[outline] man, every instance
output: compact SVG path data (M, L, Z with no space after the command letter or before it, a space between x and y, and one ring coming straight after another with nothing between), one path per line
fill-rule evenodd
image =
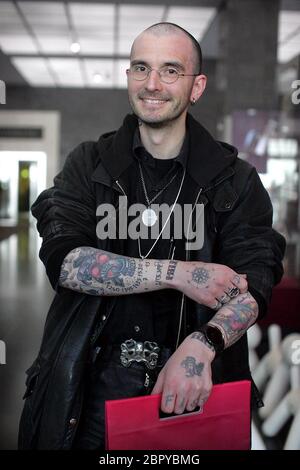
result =
M198 102L205 88L207 78L201 72L201 51L197 41L187 32L174 24L160 23L147 29L133 42L128 73L129 100L134 114L127 117L119 131L100 137L98 143L84 143L71 153L61 173L56 177L54 186L40 195L33 208L43 242L40 254L51 282L57 293L49 312L40 354L28 373L26 401L20 428L20 448L68 448L99 449L104 447L104 400L150 393L162 393L161 408L163 412L178 414L204 406L214 383L250 378L246 331L266 311L273 285L281 279L284 239L271 228L273 208L254 168L237 158L237 152L232 146L216 142L204 128L187 113L189 105ZM100 220L104 203L114 207L119 215L124 215L124 198L129 209L134 204L144 204L139 223L148 236L122 236L124 227L121 222L116 237L105 238ZM204 228L204 246L192 249L183 237L176 237L178 221L175 216L175 204L193 207L204 204L204 227L196 226L196 232ZM169 211L165 221L159 220L154 204L168 203ZM170 237L163 237L167 222L171 225ZM151 238L151 229L157 223L157 236ZM196 222L192 212L188 225L195 227ZM116 221L112 215L107 219L110 226ZM190 242L189 229L185 238Z

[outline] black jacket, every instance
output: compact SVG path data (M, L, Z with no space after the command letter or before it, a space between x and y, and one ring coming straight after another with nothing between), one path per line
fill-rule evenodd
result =
M105 320L101 314L101 297L82 294L57 286L62 261L69 251L80 246L90 246L125 255L122 240L99 240L96 235L96 207L103 202L117 204L119 195L127 190L122 185L122 175L132 162L132 141L137 122L135 117L131 115L125 118L123 125L118 131L101 136L99 141L83 143L69 155L62 171L54 180L54 186L42 193L32 207L32 213L37 219L37 227L43 239L40 256L45 265L51 283L57 292L48 314L41 346L37 359L27 372L25 403L20 425L19 448L58 449L70 449L80 415L83 392L83 373L88 362L91 342L99 336L109 318L109 313ZM218 142L192 117L188 116L190 151L187 167L187 176L195 194L195 201L205 204L205 232L203 249L189 252L189 259L224 264L241 273L246 273L250 291L259 304L261 317L265 312L270 299L272 288L281 278L283 270L281 264L285 246L284 238L272 229L272 207L268 194L262 185L255 169L237 157L236 149L228 144ZM247 339L245 334L239 341L225 351L213 362L213 383L250 378ZM186 298L184 336L206 322L213 316L215 312Z

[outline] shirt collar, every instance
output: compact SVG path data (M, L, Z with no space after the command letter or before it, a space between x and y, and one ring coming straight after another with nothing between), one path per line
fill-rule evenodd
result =
M138 127L137 127L134 134L133 143L133 154L135 158L141 161L146 160L148 165L155 167L155 158L147 151L142 143ZM189 149L189 135L187 131L185 137L183 144L179 153L176 158L171 159L175 162L178 162L184 168L186 168Z

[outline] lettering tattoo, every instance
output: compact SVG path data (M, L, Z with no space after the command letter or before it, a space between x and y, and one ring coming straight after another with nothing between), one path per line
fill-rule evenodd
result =
M166 395L165 400L165 406L168 406L168 404L173 402L174 398L174 395L172 394L168 394L170 395Z
M196 339L203 343L206 346L211 350L214 352L215 352L215 350L213 346L206 340L205 335L201 332L195 332L191 334L191 339Z
M162 285L162 277L163 263L160 261L155 261L154 266L155 264L156 269L155 284L155 285L160 286Z
M181 366L186 369L186 377L194 377L195 375L200 376L201 376L204 367L204 363L200 362L197 365L195 357L187 356L185 360L181 362Z
M249 292L240 295L222 307L210 321L210 324L215 325L221 328L225 336L225 345L227 347L235 343L247 330L254 322L258 315L258 308L257 304Z
M166 280L170 281L171 280L174 278L175 272L177 265L178 262L173 260L172 259L169 263L168 270L167 268Z

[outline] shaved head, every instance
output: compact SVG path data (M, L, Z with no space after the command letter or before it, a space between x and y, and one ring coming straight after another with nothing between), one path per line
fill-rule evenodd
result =
M151 26L145 30L137 37L132 46L131 55L133 51L135 43L139 37L145 34L152 34L156 36L159 36L171 34L182 34L186 36L190 40L193 50L193 55L194 73L199 74L201 73L202 63L202 53L201 48L197 40L187 31L181 27L173 23L165 22L161 22Z

